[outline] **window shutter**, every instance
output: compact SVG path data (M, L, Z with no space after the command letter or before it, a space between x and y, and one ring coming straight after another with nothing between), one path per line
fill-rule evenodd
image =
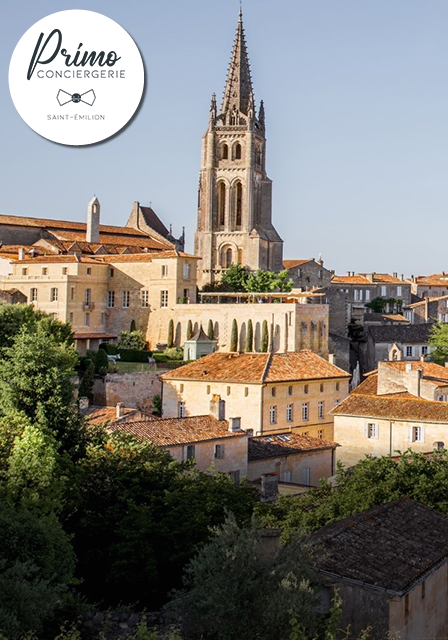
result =
M364 433L366 438L368 438L368 423L365 423L364 428Z
M377 439L379 438L379 426L380 425L376 424L374 426L374 438Z
M412 441L412 427L411 425L408 429L408 439L411 443Z
M423 426L421 426L421 442L425 442L425 427Z

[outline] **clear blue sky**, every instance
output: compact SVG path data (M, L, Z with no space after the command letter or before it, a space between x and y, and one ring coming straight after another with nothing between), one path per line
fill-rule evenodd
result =
M448 223L448 2L441 0L243 0L243 11L256 100L265 99L268 143L268 173L274 183L273 221L285 242L284 258L316 257L321 251L326 265L338 271L397 271L415 275L447 270L445 245ZM191 251L195 224L201 136L206 128L211 92L221 97L240 3L214 0L97 0L80 3L75 0L10 0L3 4L0 31L0 213L84 220L87 203L94 192L100 199L103 223L124 224L135 200L152 205L167 226L172 221L174 234L186 225L187 247ZM35 134L21 119L11 102L8 85L8 64L17 41L32 24L53 12L76 8L97 11L117 21L133 36L144 58L147 76L146 100L126 132L98 146L75 148L54 144Z

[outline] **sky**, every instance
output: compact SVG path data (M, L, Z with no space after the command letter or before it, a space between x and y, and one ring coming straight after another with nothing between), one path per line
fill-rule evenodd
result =
M323 257L325 266L343 275L347 270L428 274L448 269L443 244L434 236L446 234L448 225L448 1L436 0L243 0L243 14L256 102L265 101L267 128L267 171L273 182L273 222L284 241L284 259ZM167 226L172 223L174 236L186 225L187 250L192 251L195 227L201 138L207 125L211 93L222 96L239 10L239 0L125 0L3 0L0 34L0 213L85 221L87 203L95 193L101 203L102 223L125 225L135 199L153 207ZM8 88L8 65L17 42L28 28L48 14L69 9L86 9L107 15L130 33L140 50L146 68L146 90L143 105L124 132L101 144L72 148L45 140L28 127L14 108Z

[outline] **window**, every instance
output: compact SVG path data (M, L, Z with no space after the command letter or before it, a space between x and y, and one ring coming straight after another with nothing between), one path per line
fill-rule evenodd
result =
M42 275L47 275L48 273L48 269L45 267L43 267L42 270Z
M191 265L187 263L183 265L183 277L185 280L189 280L191 276Z
M292 473L289 469L288 471L284 471L282 474L281 481L283 482L290 483L292 480Z
M115 304L115 292L113 291L108 291L107 294L107 307L109 308L113 308Z
M244 394L246 398L249 394L249 388L247 387L245 387Z
M339 391L340 387L340 383L338 382L336 382L335 387L336 391Z
M22 268L22 274L23 276L27 275L28 270L26 269L28 268Z
M322 401L318 401L318 419L322 420L324 417L324 402Z
M228 159L228 148L227 144L223 144L221 148L221 159Z
M224 183L220 182L218 185L218 209L219 225L224 227L225 223L226 198L226 188Z
M31 288L30 293L30 301L32 302L36 302L37 300L37 292L38 292L37 288Z
M125 308L129 308L130 304L130 292L127 290L126 290L122 292L122 307Z
M71 287L70 294L70 298L72 302L74 299L75 292L75 288L73 287Z
M50 294L50 300L53 302L58 301L58 289L56 288L52 288Z
M324 270L320 269L318 271L318 278L321 279L323 278L323 271Z
M305 402L307 403L302 403L302 421L306 422L309 418L309 403Z
M144 308L148 308L149 306L149 291L147 290L142 290L141 295L141 306Z
M397 297L401 297L402 295L402 286L397 286Z
M366 290L365 293L365 301L370 301L371 295L371 294L370 290Z
M306 385L308 384L304 385L304 394L308 394L308 385Z
M228 268L231 266L232 262L232 250L233 249L229 248L225 251L225 263L224 265L227 269Z
M85 291L85 303L86 305L90 305L91 301L91 289L89 288L88 287Z
M229 474L232 479L234 483L234 484L238 485L240 482L240 470L236 470L229 473Z
M168 290L161 290L160 294L160 305L163 309L164 308L168 307Z
M324 384L322 383L320 383L320 392L322 393L324 390Z
M274 397L276 396L276 387L272 387L271 390L271 396Z
M192 445L187 445L186 450L186 460L194 459L195 457L195 445L194 445L190 444Z
M224 457L224 445L222 444L216 444L215 447L214 455L215 459L223 459Z
M91 269L89 266L86 271L87 273L87 275L91 275Z
M242 223L242 183L238 182L235 189L235 201L236 223L236 227L240 227Z
M303 482L303 484L309 486L310 482L310 468L304 468L302 472Z
M413 347L411 346L406 346L406 357L413 357Z
M300 278L302 277L302 269L300 268L298 268L297 273L297 277Z
M404 603L405 611L405 615L408 615L409 613L409 594L406 594L405 597Z
M423 429L421 426L413 426L411 429L411 441L414 442L424 442L424 438Z
M422 345L421 348L421 355L427 355L428 353L428 346Z
M162 278L164 278L168 276L168 265L162 265L161 270L162 268L162 274L161 272Z
M377 439L378 437L378 425L374 423L367 423L365 426L365 434L367 438L372 439Z
M317 435L319 439L323 439L323 430L318 430Z
M424 580L421 585L421 598L424 599L425 597L426 587L426 583Z
M270 412L269 414L270 418L269 420L271 425L277 423L277 407L275 406L271 406L270 408Z
M183 291L183 296L184 300L188 301L189 303L190 297L190 290L186 288Z
M227 395L229 396L231 393L231 387L229 386L227 386Z
M72 323L73 323L74 316L73 312L70 312L69 317L69 322Z
M210 385L207 385L207 389L206 391L208 396L211 392L211 388Z
M291 396L293 395L293 386L288 386L288 395Z
M185 409L185 402L181 401L179 402L178 403L178 417L180 418L184 418L186 414Z
M109 271L109 277L114 277L114 268L110 268Z
M85 313L84 316L84 323L86 327L90 326L90 313Z
M340 399L336 399L334 402L334 405L335 407L338 406L339 402L340 404Z
M241 159L242 153L241 145L238 142L235 147L235 159Z
M63 267L62 269L62 273L63 275L67 275L68 273L68 269L67 267Z
M225 400L221 400L219 401L218 414L219 420L225 420Z
M101 312L100 317L100 324L103 325L105 324L105 313L103 312Z
M292 422L293 420L293 406L292 404L288 404L286 408L286 421L288 422Z
M381 287L381 296L386 296L387 294L387 287L383 285Z
M179 389L181 393L184 391L184 385L185 384L181 383Z

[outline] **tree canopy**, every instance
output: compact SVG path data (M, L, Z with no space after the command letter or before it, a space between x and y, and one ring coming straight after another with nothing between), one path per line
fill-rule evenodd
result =
M448 360L448 324L439 322L432 327L429 339L429 344L433 349L430 357L432 361L443 366Z

